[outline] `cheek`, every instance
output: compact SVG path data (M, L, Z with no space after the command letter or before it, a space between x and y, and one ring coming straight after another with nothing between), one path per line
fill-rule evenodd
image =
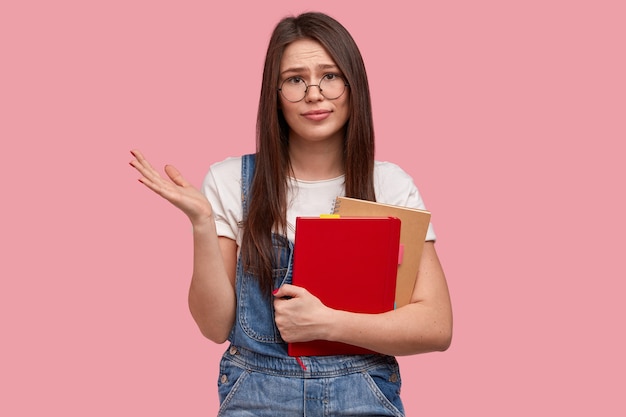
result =
M291 111L291 109L284 107L282 107L281 110L284 118L286 122L290 125L292 125L292 124L295 119L293 111Z
M349 99L346 99L345 101L338 106L338 108L340 112L342 117L345 119L344 122L347 122L349 118L351 110L351 104Z
M290 124L295 121L297 120L298 112L297 108L295 107L293 103L285 102L279 103L279 110L282 111L284 119Z

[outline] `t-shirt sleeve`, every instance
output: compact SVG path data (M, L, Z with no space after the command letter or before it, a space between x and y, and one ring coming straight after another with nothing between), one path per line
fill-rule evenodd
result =
M239 224L242 219L241 197L241 187L240 160L238 166L235 158L231 158L215 164L211 166L203 181L201 191L209 201L212 207L216 225L217 235L230 238L239 242Z
M388 204L424 210L428 210L427 209L418 188L415 184L411 176L395 164L387 162L378 162L376 166L375 175L375 184L377 201ZM431 222L428 228L425 241L436 241L436 235Z

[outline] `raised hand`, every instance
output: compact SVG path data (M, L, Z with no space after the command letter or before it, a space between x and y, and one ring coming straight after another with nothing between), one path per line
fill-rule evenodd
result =
M212 208L209 202L203 194L183 178L181 174L174 166L166 165L165 170L169 180L162 177L150 164L145 158L139 150L132 150L131 153L135 158L130 163L141 175L140 182L160 196L167 200L186 214L193 225L201 225L206 222L211 221Z

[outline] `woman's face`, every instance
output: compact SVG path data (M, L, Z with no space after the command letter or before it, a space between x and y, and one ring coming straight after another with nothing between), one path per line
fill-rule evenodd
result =
M284 51L280 66L280 85L286 80L293 85L298 85L304 90L304 81L309 87L303 100L295 102L289 101L279 92L279 103L285 119L290 128L290 142L299 140L320 142L325 141L338 141L343 142L345 126L350 114L350 99L349 90L347 86L342 95L335 99L329 99L324 97L317 86L321 80L328 85L339 80L337 76L343 75L334 61L319 42L308 39L301 39L288 45ZM330 88L325 91L329 95Z

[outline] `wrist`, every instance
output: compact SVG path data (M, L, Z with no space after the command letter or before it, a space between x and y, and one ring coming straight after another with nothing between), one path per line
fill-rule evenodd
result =
M214 232L216 231L215 220L213 216L209 215L200 219L195 219L191 221L192 227L194 233L203 233Z
M328 313L324 315L324 325L322 326L324 334L322 338L323 340L336 341L340 341L341 330L341 322L344 311L329 308Z

